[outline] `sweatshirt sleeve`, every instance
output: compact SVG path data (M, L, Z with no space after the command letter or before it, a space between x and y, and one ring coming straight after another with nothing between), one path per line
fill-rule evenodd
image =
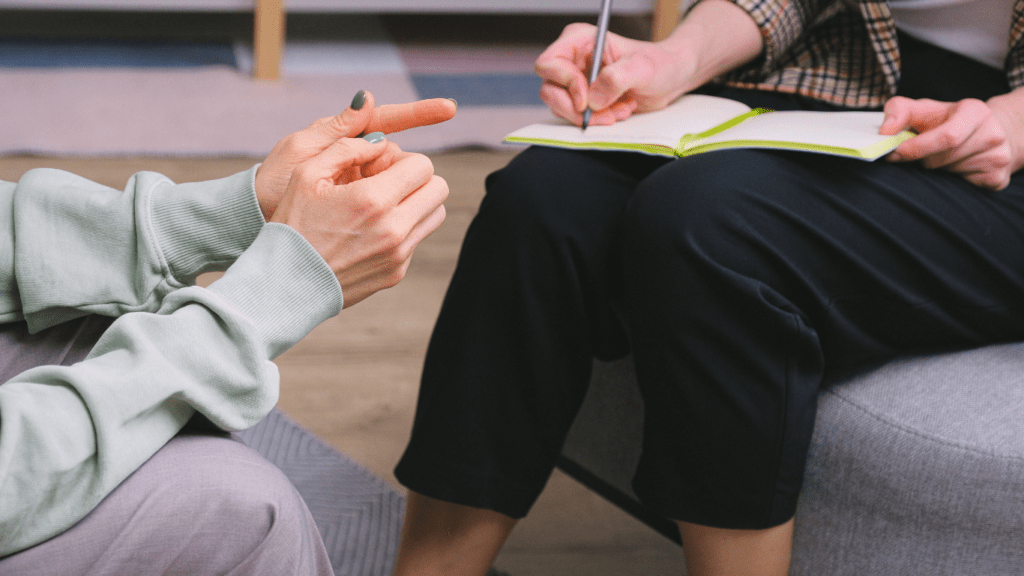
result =
M253 241L264 222L253 190L256 167L245 172L209 182L177 184L158 174L143 171L133 176L123 190L108 188L63 171L42 168L27 172L17 184L0 183L0 240L12 249L0 257L0 283L5 290L0 297L0 322L26 319L32 332L90 313L117 316L133 311L157 311L163 299L174 290L194 284L196 277L203 272L226 269Z
M24 372L0 387L0 558L50 538L71 526L177 433L193 414L198 411L224 430L239 430L253 425L269 412L278 398L279 373L271 360L343 307L341 289L330 268L302 236L283 224L263 225L256 238L219 279L206 288L187 285L156 299L146 295L160 292L149 287L129 291L130 283L120 285L116 294L128 297L92 299L121 313L84 361L71 366L43 366ZM187 278L205 267L204 263L172 260L165 265ZM33 300L37 310L48 310L54 299ZM92 290L76 290L81 299L101 291L97 280ZM142 303L152 300L156 310L145 312ZM152 271L154 278L180 278ZM59 306L82 303L56 300Z

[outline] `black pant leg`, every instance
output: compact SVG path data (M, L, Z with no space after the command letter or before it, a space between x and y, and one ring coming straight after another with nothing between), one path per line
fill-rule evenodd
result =
M516 518L525 515L547 481L586 390L594 356L610 358L626 354L629 345L613 305L619 291L618 228L628 198L639 179L667 160L634 154L590 153L550 149L529 149L487 180L487 194L466 236L459 261L428 348L411 441L395 472L398 479L412 490L434 498L497 511Z
M645 502L669 517L725 528L763 528L785 522L794 514L820 386L841 375L905 353L969 347L1024 338L1024 176L1018 175L1009 190L988 193L949 173L903 164L869 163L810 154L758 151L715 152L669 164L642 182L632 200L624 230L624 296L636 367L646 406L645 443L634 487Z

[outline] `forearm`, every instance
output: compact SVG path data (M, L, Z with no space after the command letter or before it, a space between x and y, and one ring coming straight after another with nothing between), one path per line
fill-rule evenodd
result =
M69 367L45 366L25 372L0 387L0 557L30 546L70 527L174 435L197 410L221 428L234 431L254 425L274 406L278 395L278 373L271 360L341 308L341 291L331 270L310 245L290 227L271 223L230 269L207 289L187 286L167 296L157 312L124 314L105 332L85 361Z
M685 62L683 75L686 91L693 90L714 78L737 68L755 59L762 53L764 43L760 29L748 13L729 0L703 0L694 5L674 32L661 43L669 51L680 56L680 62Z
M140 173L133 176L124 190L107 188L65 172L44 169L29 171L15 187L5 182L0 191L4 221L0 227L10 255L0 259L0 282L10 289L0 304L0 322L25 318L33 331L88 313L116 316L134 311L154 311L166 295L179 288L193 284L197 275L208 270L224 270L252 242L263 223L253 188L253 170L219 180L189 184L176 184L155 173Z

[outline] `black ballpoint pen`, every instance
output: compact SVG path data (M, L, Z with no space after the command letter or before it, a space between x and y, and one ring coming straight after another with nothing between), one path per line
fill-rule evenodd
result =
M589 82L591 86L597 79L603 58L604 44L609 22L611 7L611 0L602 0L602 5L598 23L591 72ZM582 128L584 131L588 126L592 112L588 105L583 113Z

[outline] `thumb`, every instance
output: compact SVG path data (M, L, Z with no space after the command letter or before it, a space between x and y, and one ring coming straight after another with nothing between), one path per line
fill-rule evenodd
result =
M613 104L629 91L643 85L652 74L653 67L648 59L633 56L620 59L610 63L601 69L597 79L590 88L588 101L592 110L602 110Z
M889 100L884 107L885 118L880 129L881 134L893 134L905 128L909 128L919 132L923 132L942 124L949 116L951 104L928 99L913 99L897 96Z
M879 134L888 135L895 134L907 127L910 117L910 109L913 101L908 98L897 96L887 101L884 107L884 118L879 130Z
M366 132L366 128L374 114L374 98L371 92L361 90L354 97L349 107L340 114L320 119L312 124L309 129L322 146L326 147L342 138L352 138Z

